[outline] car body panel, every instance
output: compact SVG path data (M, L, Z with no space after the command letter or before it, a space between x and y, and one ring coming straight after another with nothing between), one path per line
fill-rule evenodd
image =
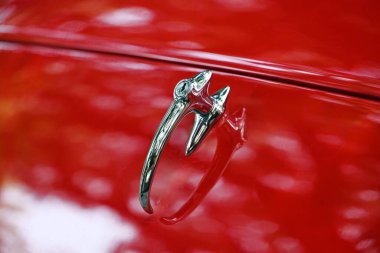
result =
M318 1L312 2L298 1L240 0L236 2L221 0L196 2L182 1L164 1L159 4L149 1L86 1L41 1L37 4L33 1L5 1L0 10L0 39L4 40L43 44L110 52L185 64L205 68L286 82L295 85L320 88L371 99L378 99L380 95L380 64L379 60L380 20L378 13L379 1Z
M171 101L174 87L179 80L192 76L203 69L176 64L116 55L0 42L1 83L0 102L0 175L1 182L0 213L0 248L23 252L130 252L288 252L370 252L380 248L380 148L380 103L364 99L235 74L215 71L210 85L211 93L228 84L231 88L228 110L246 109L246 143L234 155L223 176L189 217L171 227L160 222L160 217L171 214L188 198L209 166L215 146L215 134L211 133L197 151L188 158L184 156L185 143L193 121L189 117L176 129L166 148L157 170L152 192L152 197L155 213L151 215L144 213L138 202L138 189L141 170L151 139Z

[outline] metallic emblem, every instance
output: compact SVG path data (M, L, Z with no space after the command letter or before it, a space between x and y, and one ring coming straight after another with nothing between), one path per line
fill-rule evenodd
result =
M220 118L224 111L226 102L231 87L226 86L210 96L208 92L209 81L212 75L211 71L206 70L191 78L182 80L177 84L174 90L174 99L161 122L153 139L143 167L140 183L140 189L139 196L140 202L144 210L149 213L154 213L149 198L150 189L155 170L161 154L166 143L172 132L182 119L191 112L195 114L194 124L188 140L185 151L186 156L190 155L198 146Z

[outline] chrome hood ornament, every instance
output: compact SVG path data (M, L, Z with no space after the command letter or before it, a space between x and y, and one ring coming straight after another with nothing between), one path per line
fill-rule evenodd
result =
M228 85L210 96L208 93L209 82L212 75L211 71L206 70L191 78L182 80L177 84L174 90L174 99L161 122L153 139L143 167L140 183L139 199L144 210L149 213L154 213L150 202L149 195L152 182L156 167L164 147L172 132L181 120L189 113L195 113L194 124L188 140L185 151L186 156L190 155L199 145L224 112L226 103L230 89Z

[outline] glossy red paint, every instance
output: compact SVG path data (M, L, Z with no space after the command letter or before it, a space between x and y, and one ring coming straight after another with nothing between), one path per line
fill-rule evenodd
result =
M223 176L191 215L177 224L170 226L160 223L160 218L174 213L189 197L202 176L206 173L214 152L216 140L215 133L211 134L197 151L187 159L182 152L191 126L191 119L185 120L175 131L165 150L156 174L152 195L155 214L151 216L142 211L138 201L138 188L141 169L151 139L171 100L174 86L181 79L192 76L201 69L166 63L78 51L0 43L1 80L0 105L0 176L1 180L0 247L4 252L47 252L56 250L68 252L200 252L377 252L380 246L380 149L380 103L362 99L270 81L215 71L211 86L215 91L227 84L231 87L228 109L232 111L246 107L246 129L247 142L234 155Z
M300 86L315 87L347 93L359 97L380 98L380 68L379 55L380 28L379 1L375 0L321 1L306 2L302 1L239 0L238 2L224 0L206 1L189 1L183 0L155 2L142 0L136 1L105 0L95 1L54 1L44 0L37 3L33 1L13 0L1 4L0 27L0 39L5 40L31 42L101 51L105 51L179 63L233 73L265 78Z

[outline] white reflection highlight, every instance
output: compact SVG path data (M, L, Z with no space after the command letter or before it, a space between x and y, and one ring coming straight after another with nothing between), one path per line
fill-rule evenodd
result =
M353 224L347 224L342 226L338 229L338 233L340 237L344 240L349 241L354 241L360 238L363 232L363 230L361 226Z
M142 151L144 145L147 141L141 138L133 136L127 135L121 132L107 132L102 135L99 140L98 145L96 145L99 149L104 150L108 153L111 153L117 155L125 156L129 154L133 154L138 153Z
M245 252L249 252L262 253L270 252L270 246L268 242L263 238L256 237L248 238L250 237L245 237L240 239L240 244L242 248Z
M269 144L273 147L279 150L291 153L298 153L301 148L301 146L298 140L289 136L281 135L273 135L268 138L268 144Z
M242 147L236 151L235 150L235 154L233 156L235 160L241 160L243 161L248 159L253 160L255 159L257 155L255 151L252 147L246 146L244 146Z
M249 222L248 226L250 229L250 233L253 234L264 236L265 235L272 234L278 231L279 230L279 226L278 224L268 220L263 220L257 220Z
M199 212L202 212L202 208L198 208L188 217L197 217L197 222L192 222L191 225L194 228L195 232L201 233L204 234L214 234L225 229L224 224L221 223L214 219L210 218Z
M124 107L124 102L122 99L115 96L97 96L93 98L92 98L90 102L90 104L96 108L106 110L113 110L120 109Z
M371 121L375 123L380 124L380 114L368 114L366 118Z
M3 22L9 17L13 14L16 8L13 6L5 6L7 7L0 8L0 22Z
M282 67L278 65L274 66L276 65L261 65L260 68L270 70L282 72L290 72L288 68Z
M27 34L32 35L36 37L40 36L44 38L49 37L68 40L81 40L86 38L84 35L77 33L65 31L61 31L43 28L30 26L30 27L23 28L23 31Z
M164 109L169 107L172 101L172 98L161 96L159 97L153 97L150 101L150 105L155 108Z
M142 217L146 217L146 214L141 207L141 205L139 201L139 198L137 197L133 198L131 197L126 199L126 205L130 211L134 214ZM134 184L137 185L138 183Z
M120 26L140 26L147 25L153 20L154 16L153 12L146 8L140 7L131 7L119 9L109 12L102 14L96 19L107 25Z
M380 67L376 66L370 67L372 66L367 66L363 67L359 66L359 67L354 68L349 71L349 74L360 76L363 76L371 78L378 80L380 77ZM377 85L376 87L378 87Z
M173 41L169 43L172 46L180 48L189 49L200 49L204 48L200 43L193 41Z
M281 174L277 173L271 173L260 177L259 180L262 184L270 188L278 190L291 192L296 193L302 193L309 192L311 191L313 187L312 182L304 180L300 180L295 178L288 175Z
M110 197L111 197L112 191L112 185L109 181L102 178L92 178L88 180L88 182L84 185L87 193L94 198L101 199L106 199Z
M329 76L334 79L339 80L350 82L356 82L358 81L354 79L341 76L337 76L331 75L333 76Z
M87 175L84 173L79 172L75 174L74 173L73 179L72 177L73 182L77 187L82 189L87 195L94 199L103 200L110 198L113 192L113 190L112 183L108 180L104 178L96 177L92 175Z
M357 250L361 250L359 251L365 250L373 246L375 242L375 240L373 239L365 239L367 240L363 240L358 243L355 248Z
M59 252L82 253L111 252L120 243L126 243L132 241L135 237L137 233L135 227L123 220L108 208L104 207L97 207L85 209L74 204L54 196L49 196L45 198L38 198L32 195L30 191L20 185L8 185L3 188L1 199L3 204L17 207L17 210L2 210L0 219L8 221L10 226L15 230L17 234L24 242L29 252ZM6 244L1 247L9 248Z
M313 95L312 97L317 100L326 102L330 104L332 103L333 104L345 106L349 107L353 107L354 105L353 103L349 103L344 101L338 97L327 96L321 95Z
M312 158L305 147L303 147L301 142L299 138L293 134L285 133L279 133L277 134L273 134L267 138L267 143L272 147L280 151L288 154L287 158L294 164L296 165L298 169L302 169L303 170L312 168L314 166L314 162Z
M347 219L359 219L364 218L368 216L368 212L364 209L359 207L352 207L345 209L343 212L343 217L345 217Z
M373 202L379 200L380 194L378 191L372 190L363 190L358 193L358 198L363 201L368 202Z
M244 192L241 191L239 187L233 184L226 182L222 177L215 185L209 193L207 199L207 201L215 203L223 203L228 202L236 204L239 202L244 202L247 198L248 193ZM240 197L235 197L238 196Z
M12 43L4 42L0 42L0 51L13 51L17 50L21 48L19 45ZM0 32L2 32L1 30L0 28ZM1 25L0 27L1 29Z
M244 65L250 65L250 64L248 64L247 59L226 55L219 54L206 52L197 51L189 50L176 50L175 53L179 55L194 57L204 59L206 59L218 61L233 63L239 63ZM256 64L252 63L251 64L251 66Z
M47 56L57 57L58 56L67 57L76 59L85 60L91 59L91 60L95 61L97 60L93 58L100 57L94 53L87 52L78 50L59 50L51 48L45 47L31 47L27 50L34 54L38 55ZM49 33L48 31L45 33Z
M99 56L94 53L93 53L77 50L62 50L61 53L62 55L67 56L74 58L81 59L90 59L98 57ZM52 55L57 55L57 51L58 50L55 49L51 50ZM41 49L37 49L40 51L41 51ZM45 48L44 50L46 50ZM58 53L60 53L59 51Z
M123 62L119 61L117 62L100 62L98 63L100 64L96 65L96 68L103 71L118 71L122 72L130 70L138 70L151 71L155 69L153 65L143 63L131 62Z
M291 237L281 237L276 239L275 239L273 243L278 252L285 253L300 253L304 252L304 250L302 246L299 241L299 240L296 239Z
M63 62L53 62L51 63L46 65L45 70L46 73L55 75L60 74L62 74L71 70L71 66L69 63Z
M309 70L301 69L297 69L293 67L287 65L279 64L275 64L268 62L246 58L229 55L216 54L216 53L203 52L189 49L185 49L183 50L172 50L173 53L180 56L188 56L194 58L210 60L221 62L227 62L235 64L239 64L245 66L253 67L261 69L281 72L288 73L295 73L312 76L323 76L326 74L317 72L317 70L313 69Z
M12 25L0 25L0 32L5 33L11 33L16 31L17 27Z
M279 225L276 223L269 220L263 219L253 220L248 217L241 216L233 218L240 223L239 224L235 224L228 229L228 232L232 238L235 238L239 243L242 249L247 252L271 252L271 247L269 243L267 238L271 238L279 229Z

